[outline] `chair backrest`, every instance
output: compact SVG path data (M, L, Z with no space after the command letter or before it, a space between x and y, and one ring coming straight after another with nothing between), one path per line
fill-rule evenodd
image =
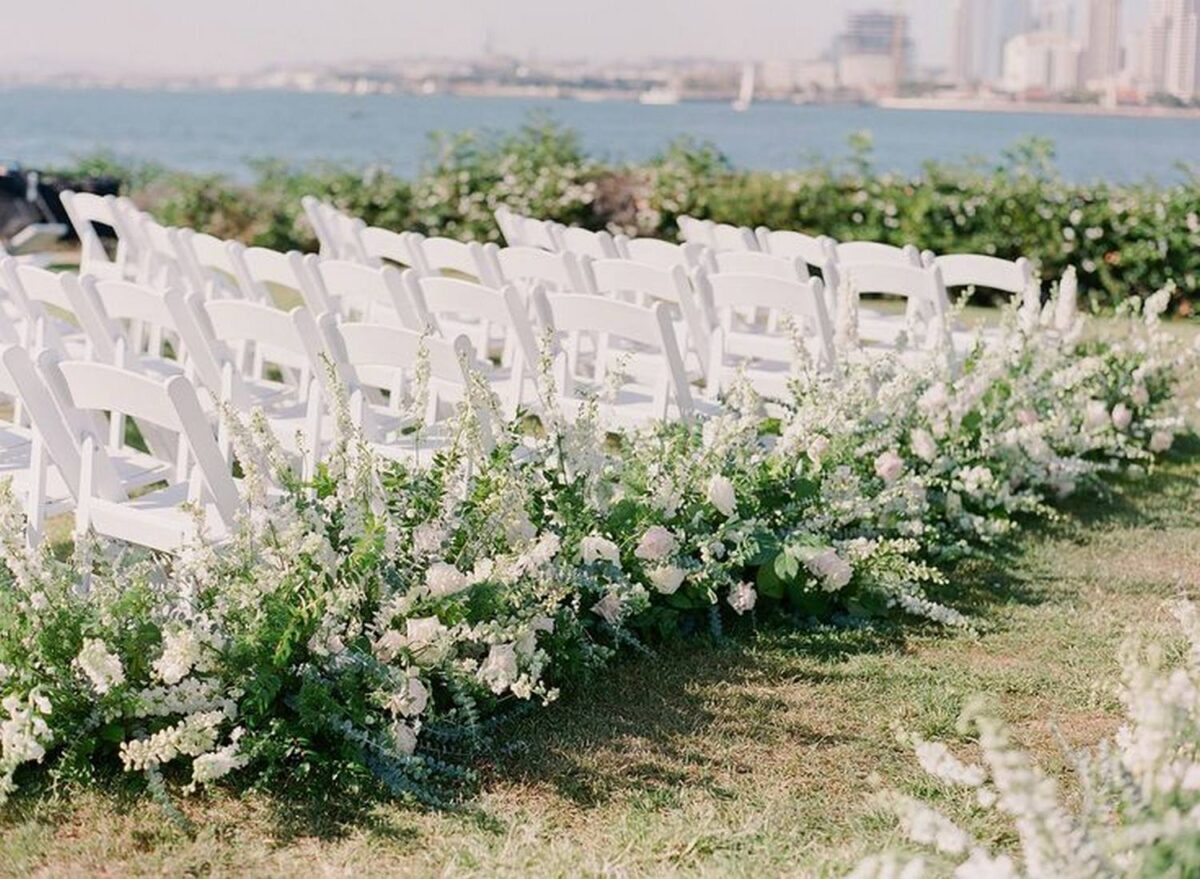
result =
M982 287L1023 296L1035 281L1031 264L1024 257L1011 261L988 255L972 254L951 254L940 256L927 252L922 255L925 266L937 266L941 272L944 284L948 288L971 286Z
M551 229L556 242L557 250L581 256L588 256L597 259L618 257L618 253L612 235L605 230L595 231L573 226L555 226Z
M238 283L242 290L243 297L251 301L290 307L305 299L307 274L303 257L297 250L284 253L261 247L249 247L242 249L227 248L227 252L235 267Z
M866 241L851 241L832 244L831 254L839 265L863 264L879 264L903 266L921 266L921 256L916 247L910 244L902 247L878 242Z
M515 213L505 206L499 206L494 214L505 241L510 246L530 246L553 251L558 249L555 232L555 227L559 224Z
M210 386L210 390L240 409L246 409L249 401L241 367L247 360L247 349L253 347L255 370L261 374L263 365L272 363L298 371L297 384L302 399L306 397L314 380L327 396L331 391L323 359L324 349L314 317L303 305L286 311L258 303L235 299L207 300L193 295L187 302L190 313L188 322L180 321L188 348L205 350L206 369L197 371L208 386L216 369L220 384Z
M761 248L754 231L748 228L682 215L676 219L681 233L686 243L698 243L715 250L743 250L756 251Z
M321 207L321 201L313 196L302 196L301 205L307 220L317 238L320 255L333 258L336 251L336 246L333 232L327 227L324 212Z
M80 478L80 450L70 422L66 418L45 382L41 370L36 366L23 345L4 345L0 353L0 362L6 379L4 393L17 393L39 439L44 444L51 460L60 472L66 487L74 496L78 489ZM103 473L100 482L108 496L120 496L116 475L111 470ZM42 352L42 357L53 358L52 352Z
M481 244L477 242L464 242L444 237L427 237L411 232L407 237L407 243L416 263L414 267L426 274L436 274L452 272L464 278L477 280L492 285L497 279L493 277Z
M691 417L694 406L681 350L677 341L668 305L662 301L649 308L601 296L586 294L556 293L535 289L532 296L533 307L541 325L557 335L587 332L597 334L597 343L594 358L594 380L603 383L614 366L610 339L616 338L649 348L661 356L661 365L654 388L654 408L657 418L667 418L669 401L673 398L681 417ZM567 396L572 396L571 376L580 372L578 364L567 362L559 377L560 392ZM570 359L569 347L559 352L559 358Z
M20 338L32 350L45 347L65 355L65 349L57 328L57 322L47 308L57 309L75 317L78 304L69 294L64 282L71 274L54 272L30 264L20 263L9 257L0 259L0 277L18 313L24 320ZM9 327L0 337L10 342L16 334Z
M401 270L391 265L372 267L362 263L343 260L328 260L311 254L304 258L306 291L305 302L315 316L330 313L357 320L394 324L416 330L422 327L403 286Z
M306 216L318 240L320 255L326 258L354 260L361 260L365 259L359 235L366 225L363 221L344 212L332 205L312 196L305 196L300 200Z
M453 278L421 276L415 272L408 272L403 276L415 309L422 324L440 329L439 315L473 315L490 324L504 328L506 343L511 343L512 356L507 358L511 371L509 399L514 406L521 402L523 383L526 377L536 380L534 374L539 358L539 349L524 299L513 285L507 284L499 290Z
M654 238L629 238L619 234L614 239L614 244L620 257L664 269L680 266L690 270L700 264L704 254L709 249L707 245L695 242L682 244Z
M762 251L776 256L788 258L800 258L809 266L822 267L832 254L833 240L825 236L811 236L794 230L771 230L765 227L759 227L756 232Z
M651 305L655 302L668 303L681 311L687 330L687 337L679 342L683 351L693 350L704 370L708 365L708 346L707 341L711 318L706 314L707 304L694 294L687 271L681 265L666 269L623 259L592 260L585 257L581 262L581 275L584 280L585 292L610 298L633 292L643 304Z
M243 255L246 248L240 242L224 240L212 235L184 228L175 229L174 238L181 266L195 292L222 298L246 296L238 279L238 263L244 259Z
M809 275L806 262L800 257L785 258L766 253L751 251L709 251L707 255L709 270L715 273L746 275L759 275L793 281L808 279Z
M174 317L167 305L164 291L130 281L85 276L81 279L65 278L64 285L77 305L75 312L91 343L94 354L100 361L135 369L134 360L143 353L161 357L164 337L179 333Z
M724 318L736 309L765 309L780 315L788 315L798 322L797 330L814 346L813 354L819 365L830 365L833 361L833 328L824 297L823 283L820 279L802 280L796 278L774 277L763 274L711 273L701 270L696 273L696 283L717 314ZM723 342L726 351L749 357L761 355L771 337L758 332L736 334L743 345L730 344L735 334L728 332L729 320L722 319L726 334ZM792 340L784 338L786 349L790 353ZM710 370L721 364L710 359Z
M120 226L115 211L115 197L65 190L60 193L60 199L81 245L81 271L118 277L123 270L124 252L119 238ZM101 231L99 227L109 228L118 239L117 259L110 257L101 240Z
M930 326L932 321L938 322L932 327L933 333L927 333L926 344L932 346L948 328L945 319L950 305L940 271L936 266L928 267L872 263L862 263L838 267L844 278L849 280L857 294L885 294L905 297L908 301L908 318Z
M372 260L385 260L401 266L421 269L420 255L415 253L411 239L412 232L398 232L378 227L369 226L360 230L359 236L365 255Z
M564 292L582 292L578 261L573 254L553 252L532 246L522 246L499 248L493 244L484 246L484 256L492 267L491 273L497 281L497 286L506 283L518 284L526 287L532 284L540 284L548 289Z
M474 352L465 335L450 341L405 328L366 322L339 322L334 315L325 314L318 321L318 327L331 359L352 394L352 408L370 438L374 438L369 411L364 404L363 388L374 388L389 392L389 409L400 413L410 393L422 358L427 365L429 399L421 416L427 425L437 421L440 401L444 398L460 400L468 396L469 370L475 366ZM493 442L488 414L476 406L472 406L481 424L484 445L489 448Z

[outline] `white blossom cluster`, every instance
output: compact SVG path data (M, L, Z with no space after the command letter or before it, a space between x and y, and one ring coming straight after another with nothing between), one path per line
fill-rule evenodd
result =
M1017 844L1012 851L992 851L968 831L931 806L910 797L887 793L883 798L896 810L907 839L936 853L923 857L889 854L867 857L849 876L855 879L952 875L958 879L1050 879L1054 877L1112 877L1149 875L1163 866L1191 863L1200 827L1200 617L1194 604L1182 601L1173 607L1187 649L1180 663L1166 662L1161 638L1146 647L1143 638L1133 636L1122 649L1122 700L1126 708L1126 722L1114 737L1090 752L1073 756L1084 796L1069 800L1013 741L1006 727L978 702L968 707L962 722L976 733L980 763L964 763L944 745L905 735L923 769L941 784L971 792L977 810L998 813L1012 828Z

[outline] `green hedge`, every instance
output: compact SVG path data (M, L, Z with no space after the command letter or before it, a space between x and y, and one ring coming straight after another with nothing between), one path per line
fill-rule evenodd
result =
M1007 149L999 162L928 163L916 177L882 173L873 168L870 134L853 135L849 160L785 172L739 171L714 146L680 139L644 165L615 165L587 156L576 133L538 118L516 132L436 135L419 175L405 180L377 167L365 170L324 165L296 168L274 161L254 163L252 183L241 184L223 176L186 174L149 166L131 167L93 156L83 167L118 175L132 196L168 223L189 225L276 249L312 249L314 243L299 206L302 194L321 195L372 224L463 238L498 239L491 212L499 205L566 223L643 235L674 237L679 214L690 214L742 225L798 229L837 237L913 244L939 252L982 252L1009 258L1030 256L1046 279L1057 278L1069 264L1079 269L1082 289L1094 307L1110 307L1132 294L1145 295L1173 281L1178 308L1189 313L1200 284L1200 174L1193 168L1175 185L1077 184L1064 181L1055 169L1053 143L1035 138Z

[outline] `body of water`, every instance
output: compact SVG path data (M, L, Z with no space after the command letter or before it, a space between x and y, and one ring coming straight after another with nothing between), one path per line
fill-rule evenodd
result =
M887 171L914 172L927 160L996 159L1004 148L1031 134L1055 140L1058 166L1070 180L1179 180L1179 162L1200 166L1200 120L1119 118L1067 115L898 110L865 107L759 104L740 114L723 103L683 103L671 106L644 106L634 103L429 96L354 96L276 92L230 93L23 89L0 92L0 161L16 160L29 167L53 165L102 149L128 159L148 160L187 170L247 176L249 159L268 157L299 163L323 160L360 165L379 163L407 176L417 171L431 132L515 128L538 110L577 130L591 154L611 159L644 160L681 134L716 143L739 168L784 169L809 164L814 157L844 157L850 133L867 129L874 137L876 166Z

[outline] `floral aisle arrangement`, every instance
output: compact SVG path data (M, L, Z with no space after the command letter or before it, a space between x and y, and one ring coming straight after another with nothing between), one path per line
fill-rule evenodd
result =
M297 481L265 424L228 419L248 503L240 525L226 544L197 544L173 560L81 540L69 559L24 549L21 516L8 489L0 489L0 705L0 797L40 772L65 782L85 782L115 770L145 774L152 793L176 784L189 791L231 775L271 785L309 784L322 790L380 790L426 802L442 802L470 778L470 757L514 708L546 705L626 648L766 614L801 620L865 619L898 613L968 626L942 573L948 561L992 547L1060 497L1111 471L1149 466L1183 428L1172 383L1187 358L1157 327L1170 290L1133 307L1128 330L1118 341L1086 342L1069 303L1009 312L999 332L951 369L943 358L845 356L832 373L797 371L788 400L764 402L738 382L719 417L619 434L604 429L596 403L569 421L550 409L512 424L488 452L464 403L453 443L422 470L380 461L342 417L336 446L309 485Z
M1010 731L981 703L970 704L961 717L961 727L977 740L981 763L963 762L943 744L906 735L922 768L940 785L960 791L978 813L999 813L1017 844L1012 854L997 853L935 808L915 798L893 793L884 797L897 814L908 839L933 851L929 858L883 855L866 858L847 879L916 879L928 875L952 875L958 879L999 879L1165 875L1188 876L1200 869L1200 616L1191 602L1179 602L1173 609L1182 634L1181 661L1169 662L1162 642L1149 647L1134 638L1122 650L1121 700L1127 713L1125 723L1114 737L1093 751L1072 755L1084 796L1076 806L1065 803L1056 786L1014 742Z

